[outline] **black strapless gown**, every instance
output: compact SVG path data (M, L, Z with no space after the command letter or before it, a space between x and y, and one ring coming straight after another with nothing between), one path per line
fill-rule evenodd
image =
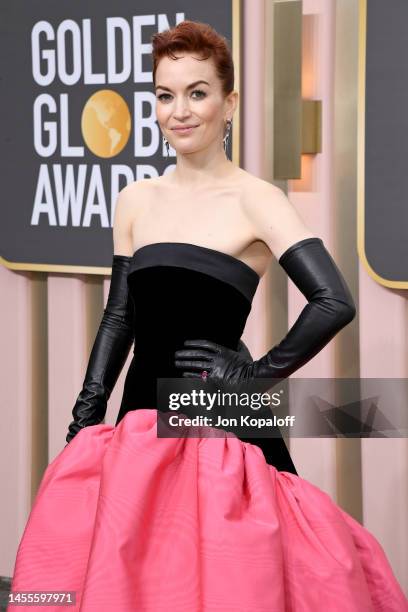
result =
M251 267L231 255L212 249L187 243L162 242L145 245L134 253L128 277L129 288L135 304L135 334L134 355L126 377L124 391L116 426L129 410L157 406L157 378L180 378L180 371L174 365L174 352L183 347L184 340L200 338L213 341L235 350L242 335L255 293L260 280L258 275ZM255 444L261 448L267 462L278 469L298 474L282 437L266 438L240 437L241 440Z
M408 612L408 602L379 542L367 529L333 502L328 494L296 474L282 438L244 441L236 436L211 437L207 435L196 437L157 437L159 414L155 405L156 379L181 377L173 364L174 352L187 339L208 339L236 349L260 278L245 263L219 251L183 243L153 243L136 250L127 280L136 306L134 358L127 374L124 393L116 425L102 424L84 427L46 468L18 549L11 591L53 591L59 601L75 601L69 610L87 612ZM46 607L47 612L65 610L57 603ZM42 605L30 605L30 610L43 611ZM11 604L7 610L21 610L20 606Z

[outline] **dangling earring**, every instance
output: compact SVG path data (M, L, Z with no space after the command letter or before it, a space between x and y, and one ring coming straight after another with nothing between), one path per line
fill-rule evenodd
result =
M224 149L224 150L227 155L227 150L230 134L231 129L232 125L232 120L230 119L229 118L226 122L227 126L225 135L223 139Z
M163 143L165 144L167 151L167 157L169 157L169 143L167 139L163 136Z

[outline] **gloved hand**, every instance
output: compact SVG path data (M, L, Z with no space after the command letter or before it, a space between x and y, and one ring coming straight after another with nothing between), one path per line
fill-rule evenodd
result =
M82 389L78 396L72 412L74 419L69 426L69 431L66 437L68 444L83 427L101 423L105 417L108 400L124 365L134 340L134 328L133 324L134 310L134 304L128 289L127 277L131 256L114 255L109 293L106 306L93 346L89 360Z
M203 370L207 372L206 378L221 386L225 383L235 384L256 379L270 378L285 379L311 359L346 325L354 318L356 311L352 297L343 276L320 238L314 237L298 241L286 250L279 259L279 263L308 301L298 318L282 341L261 358L252 362L238 352L208 340L186 340L184 344L185 348L175 352L175 366L183 371L183 377L194 378L202 377Z
M252 362L253 360L249 350L245 343L240 339L238 343L238 346L237 350L241 356L247 360Z

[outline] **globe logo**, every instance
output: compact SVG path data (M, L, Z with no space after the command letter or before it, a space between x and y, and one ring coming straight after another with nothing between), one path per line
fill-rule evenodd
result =
M131 116L127 105L124 99L115 91L106 89L94 93L87 101L83 109L81 119L81 127L83 138L88 148L96 155L103 158L110 158L116 156L123 150L127 143L131 132Z

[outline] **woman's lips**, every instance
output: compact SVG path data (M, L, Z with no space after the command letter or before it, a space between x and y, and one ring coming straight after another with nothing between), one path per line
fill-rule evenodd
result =
M191 132L194 129L199 126L191 126L193 127L179 128L173 128L173 130L174 132L182 134Z

